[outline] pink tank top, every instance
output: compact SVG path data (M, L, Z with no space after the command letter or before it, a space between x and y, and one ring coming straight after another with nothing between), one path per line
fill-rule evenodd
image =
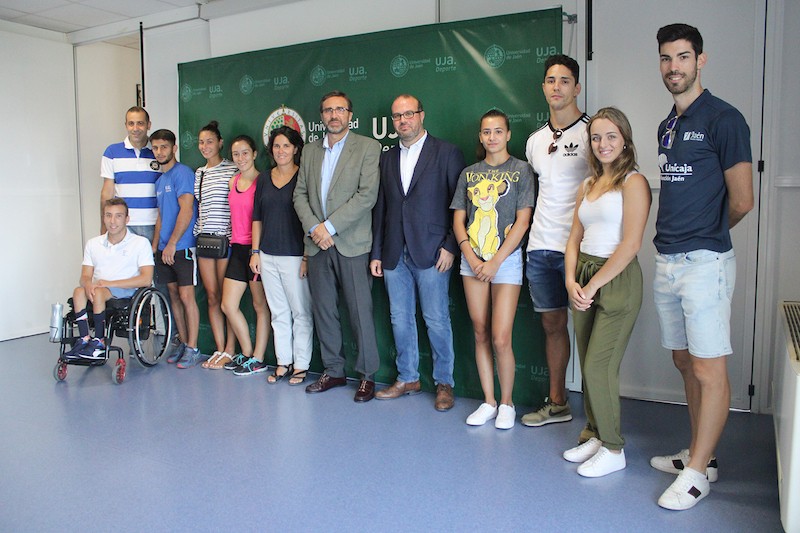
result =
M248 189L242 192L238 190L238 185L241 174L237 174L234 178L234 182L228 196L230 208L232 234L231 241L233 243L251 246L252 240L252 217L254 206L254 200L258 178L252 183Z

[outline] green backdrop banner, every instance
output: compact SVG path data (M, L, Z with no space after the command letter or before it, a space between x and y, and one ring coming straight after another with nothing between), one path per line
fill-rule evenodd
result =
M480 116L490 108L499 108L509 115L512 133L509 151L523 161L526 136L548 120L547 106L540 90L546 58L561 51L562 14L560 8L540 11L360 35L179 64L179 137L182 161L195 168L205 163L196 147L199 128L216 119L226 140L244 133L264 141L273 128L286 124L297 128L308 143L324 135L319 113L320 96L334 89L346 92L353 102L352 130L381 142L385 150L397 143L389 113L395 95L413 93L424 103L426 130L460 146L469 165L474 162ZM537 406L547 393L547 369L544 357L544 341L538 316L532 311L527 286L523 286L514 333L517 375L514 397L516 403ZM483 398L475 366L472 330L456 265L451 283L451 305L456 353L456 394ZM396 375L387 296L380 280L373 287L376 329L382 358L378 381L392 382ZM423 322L419 324L423 388L432 390L430 352ZM210 332L204 322L200 347L211 348ZM270 166L264 149L260 152L256 164L262 171ZM317 345L311 369L322 370ZM355 352L355 343L346 331L346 351Z

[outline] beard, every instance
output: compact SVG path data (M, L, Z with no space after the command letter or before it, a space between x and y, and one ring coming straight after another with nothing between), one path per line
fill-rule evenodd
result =
M690 73L686 73L678 71L672 71L663 77L663 82L670 93L674 95L682 94L694 86L697 79L698 71L697 69ZM673 82L669 80L669 76L676 74L683 74L683 78L677 82Z

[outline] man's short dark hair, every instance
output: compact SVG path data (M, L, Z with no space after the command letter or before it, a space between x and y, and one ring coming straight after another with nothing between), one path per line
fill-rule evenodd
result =
M104 202L104 213L106 208L113 206L123 206L124 208L126 218L129 213L129 209L127 203L123 198L118 197L114 197L109 199Z
M579 82L579 76L580 68L578 63L575 59L563 54L550 55L544 64L544 76L546 79L547 73L552 66L557 65L562 65L570 70L575 80L576 86Z
M127 115L134 112L137 113L144 113L146 118L146 120L149 124L150 120L149 114L143 107L139 106L133 106L126 111L126 122L127 120Z
M395 99L395 101L400 98L412 99L416 100L418 104L417 109L417 111L423 111L423 105L421 101L418 97L415 96L407 93L405 93L398 95Z
M687 24L679 23L675 23L660 28L657 33L657 38L659 49L663 44L677 41L682 39L690 42L697 57L703 52L703 39L698 29Z
M344 98L347 102L347 106L349 111L353 112L353 106L351 101L349 97L342 91L335 90L326 94L321 98L320 103L320 113L322 113L324 101L329 98L336 97L340 97Z
M175 146L176 142L176 138L174 133L167 129L160 129L153 132L150 136L150 141L157 140L163 140L168 142Z

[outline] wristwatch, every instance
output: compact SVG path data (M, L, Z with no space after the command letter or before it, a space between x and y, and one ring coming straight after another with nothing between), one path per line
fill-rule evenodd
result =
M260 253L260 250L258 249L251 249L250 254L252 255L256 255Z

